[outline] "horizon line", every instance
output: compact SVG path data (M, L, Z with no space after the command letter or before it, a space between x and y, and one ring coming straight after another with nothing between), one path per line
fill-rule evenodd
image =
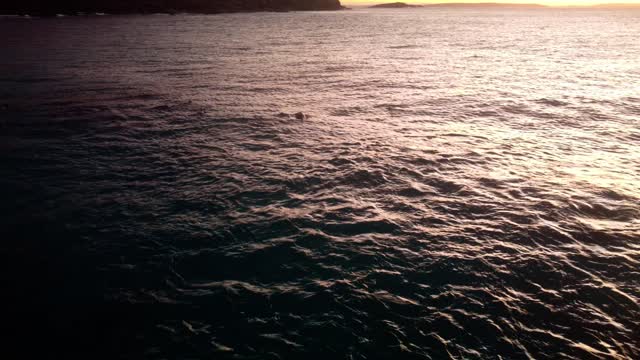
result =
M617 2L607 3L585 4L569 4L569 3L554 5L556 4L539 3L533 2L529 3L509 2L498 2L494 1L478 2L463 1L457 2L452 2L422 1L418 2L410 1L376 1L356 2L342 0L343 5L354 6L353 7L385 4L400 3L406 3L409 5L415 5L428 7L431 6L452 6L469 5L473 6L492 5L515 6L529 6L553 8L576 8L574 7L583 8L612 7L623 7L627 6L640 8L640 2Z

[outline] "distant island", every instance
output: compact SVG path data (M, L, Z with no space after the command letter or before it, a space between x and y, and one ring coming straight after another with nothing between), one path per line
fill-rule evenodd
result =
M537 4L527 4L505 3L493 3L489 2L485 3L442 3L422 4L418 5L414 4L409 4L402 2L394 2L392 3L386 3L370 6L370 8L385 8L389 9L406 8L441 7L475 7L473 8L489 7L493 8L497 7L504 8L516 7L521 8L544 8L548 6Z
M370 8L409 8L422 7L422 5L412 5L402 2L395 2L393 3L387 3L370 6Z
M82 0L7 0L0 3L0 14L46 16L54 16L58 14L71 15L97 13L115 14L190 13L196 13L209 14L235 12L280 11L331 10L340 10L344 8L338 0Z

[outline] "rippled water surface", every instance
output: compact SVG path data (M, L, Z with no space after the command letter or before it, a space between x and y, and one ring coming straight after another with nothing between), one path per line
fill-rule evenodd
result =
M392 10L270 14L72 17L52 19L0 19L0 149L3 280L5 297L47 313L46 319L25 324L27 335L44 326L56 339L56 351L113 354L112 358L367 359L385 358L520 359L639 359L640 351L640 12L577 10Z

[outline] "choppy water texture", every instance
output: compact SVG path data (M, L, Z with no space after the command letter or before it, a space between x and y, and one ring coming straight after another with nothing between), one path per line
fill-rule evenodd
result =
M2 243L6 296L48 314L43 324L27 323L27 335L45 324L56 339L56 351L111 354L112 358L367 359L383 358L522 359L640 359L640 352L640 12L580 10L439 10L368 10L318 13L94 17L0 20L0 46Z

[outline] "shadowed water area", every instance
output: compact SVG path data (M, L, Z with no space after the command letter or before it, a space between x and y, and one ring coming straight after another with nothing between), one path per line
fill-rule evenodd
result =
M3 298L20 304L14 335L49 344L52 354L81 353L112 358L357 359L639 359L640 351L640 11L427 9L423 10L362 10L320 13L73 17L46 19L0 18L0 197Z

